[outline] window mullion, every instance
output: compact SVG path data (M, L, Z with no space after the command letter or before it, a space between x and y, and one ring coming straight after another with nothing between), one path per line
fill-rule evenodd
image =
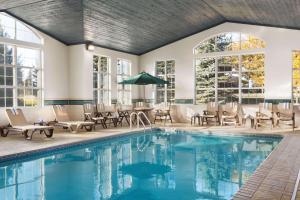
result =
M242 103L242 88L241 90L242 86L242 80L241 82L242 77L242 64L241 55L239 55L239 77L238 75L239 79L238 87L239 95L239 103Z
M215 59L215 64L214 62L215 66L215 101L217 104L218 100L218 57L213 58Z

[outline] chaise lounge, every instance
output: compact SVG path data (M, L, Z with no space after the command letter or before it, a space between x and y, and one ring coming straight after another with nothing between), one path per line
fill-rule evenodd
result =
M10 131L21 132L24 136L26 139L31 140L33 135L35 132L39 132L40 134L44 133L48 138L52 137L53 135L54 128L51 126L47 126L33 125L28 122L25 117L22 110L20 109L6 109L6 113L9 123L9 125L1 132L1 136L6 137ZM28 133L31 132L31 134Z
M64 106L58 105L54 105L53 108L56 120L55 118L55 122L56 121L55 125L63 127L65 129L70 129L73 133L73 131L78 132L79 130L84 128L87 131L91 131L95 128L95 124L94 122L86 121L74 121L70 120L70 118Z

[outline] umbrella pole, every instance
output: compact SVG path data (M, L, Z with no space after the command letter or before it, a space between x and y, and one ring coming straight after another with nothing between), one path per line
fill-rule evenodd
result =
M145 89L146 91L146 85L144 85L144 103L146 103L146 94Z

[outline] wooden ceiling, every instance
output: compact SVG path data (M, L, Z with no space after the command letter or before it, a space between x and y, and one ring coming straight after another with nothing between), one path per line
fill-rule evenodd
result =
M299 29L300 29L300 0L0 0L0 10L5 11L68 45L85 43L90 41L99 46L139 55L180 39L225 22L233 22Z

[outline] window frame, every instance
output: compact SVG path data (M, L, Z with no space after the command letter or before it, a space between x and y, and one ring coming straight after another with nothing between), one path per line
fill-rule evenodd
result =
M129 78L131 75L132 77L132 61L127 59L119 58L117 58L117 66L116 77L118 81L119 76L121 80L123 80ZM117 102L126 105L132 105L132 86L130 85L122 85L121 83L122 88L121 90L118 86L121 84L117 84ZM123 74L125 73L120 74L118 73L119 61L123 61L128 63L129 65L129 74ZM126 99L121 99L121 101L120 102L120 98L124 98L124 93L129 93L129 99L127 99L128 103L124 103L126 102ZM122 97L119 97L119 92L122 92ZM126 89L126 86L129 88L129 89ZM124 71L124 70L125 69L121 70Z
M245 50L241 48L242 41L240 36L239 45L240 50L218 51L206 53L196 53L196 48L198 48L202 43L207 41L212 38L216 38L219 35L221 35L225 33L220 33L207 38L198 44L193 50L193 56L194 88L194 104L202 104L197 102L197 91L200 91L197 88L197 75L196 77L197 69L197 61L198 59L201 63L201 59L215 59L214 65L214 69L215 75L214 79L215 81L214 88L201 88L203 91L208 90L214 90L214 102L218 103L218 90L238 90L238 102L242 104L242 95L243 95L242 91L246 89L251 89L256 90L254 89L262 90L262 94L265 95L265 83L263 87L253 87L249 88L242 86L242 74L246 72L264 72L264 84L265 82L265 57L266 59L265 48L267 47ZM218 60L224 57L228 57L237 56L239 61L238 64L238 87L234 88L224 88L218 87L218 74L220 73L218 70ZM242 70L242 56L249 55L258 55L260 54L264 55L264 65L263 70ZM256 36L251 34L241 33L237 32L241 35L244 34L255 37L265 43L265 41ZM228 33L237 33L235 32L225 32Z
M174 88L168 88L168 84L164 84L164 87L159 89L157 85L155 87L155 92L154 97L156 105L158 103L170 103L174 104L175 102L176 84L176 59L162 59L164 60L159 60L155 61L155 76L159 78L163 77L163 80L168 80L168 76L173 76L174 78L174 83L171 84L174 84ZM158 75L157 70L157 63L160 63L158 62L163 62L164 64L164 75ZM167 74L167 62L174 62L174 73ZM164 101L162 102L158 102L157 97L157 92L159 91L163 91L164 93ZM172 101L168 101L168 91L174 91L174 100Z
M297 105L299 105L300 94L296 99L296 96L294 90L296 86L294 86L294 81L296 80L294 77L294 72L297 71L299 72L299 76L300 74L300 65L298 68L294 68L294 54L299 54L300 57L300 50L293 50L292 53L292 71L291 76L292 80L291 85L291 102L292 102ZM297 79L299 82L300 80L300 78ZM300 92L300 89L298 89L298 92Z
M2 66L5 72L7 68L12 68L12 76L8 76L13 78L13 85L7 85L5 84L0 86L1 89L4 89L4 96L0 98L3 99L5 106L1 108L16 107L21 107L19 108L28 107L40 107L45 105L43 101L44 97L44 84L43 82L44 78L44 74L43 65L44 67L43 58L43 43L44 39L32 28L26 24L10 15L0 11L0 15L4 15L10 18L14 21L14 38L4 37L0 36L0 44L3 45L4 51L4 58L6 55L6 46L10 46L13 51L13 57L12 55L13 60L12 64L7 64L5 60L0 66ZM36 50L38 54L37 56L39 64L35 68L28 66L17 65L17 56L18 48L30 49L31 50ZM40 39L40 43L37 43L19 40L17 38L17 22L23 25ZM19 86L18 83L18 77L17 73L18 69L24 69L37 70L36 75L36 81L37 86L34 88L34 80L32 72L30 72L31 76L30 80L31 82L31 86L25 86L27 85ZM35 98L32 98L31 105L26 105L26 90L31 90L31 95L34 96L34 90L37 90L37 96L36 101L37 99L36 105L34 102ZM12 106L7 106L4 99L7 99L6 93L6 89L12 89L13 93L12 100ZM18 90L24 90L22 98L18 97ZM19 99L23 99L23 105L19 105L18 102ZM3 77L5 80L6 75L4 71Z
M103 55L99 54L93 54L93 60L96 55L98 58L98 71L96 72L94 71L94 67L93 70L93 75L92 73L93 81L93 100L96 104L101 103L103 103L108 106L111 105L111 91L112 93L111 84L111 58L108 56ZM99 61L101 57L107 58L107 72L100 72L99 69ZM105 76L106 74L108 77L108 83L107 88L100 88L100 79L101 75ZM103 91L103 95L106 91L108 95L107 100L109 102L101 102L100 100L101 92L99 91ZM94 74L97 74L97 88L94 87ZM94 93L96 90L97 92L97 102L95 102ZM91 66L93 67L95 66Z

